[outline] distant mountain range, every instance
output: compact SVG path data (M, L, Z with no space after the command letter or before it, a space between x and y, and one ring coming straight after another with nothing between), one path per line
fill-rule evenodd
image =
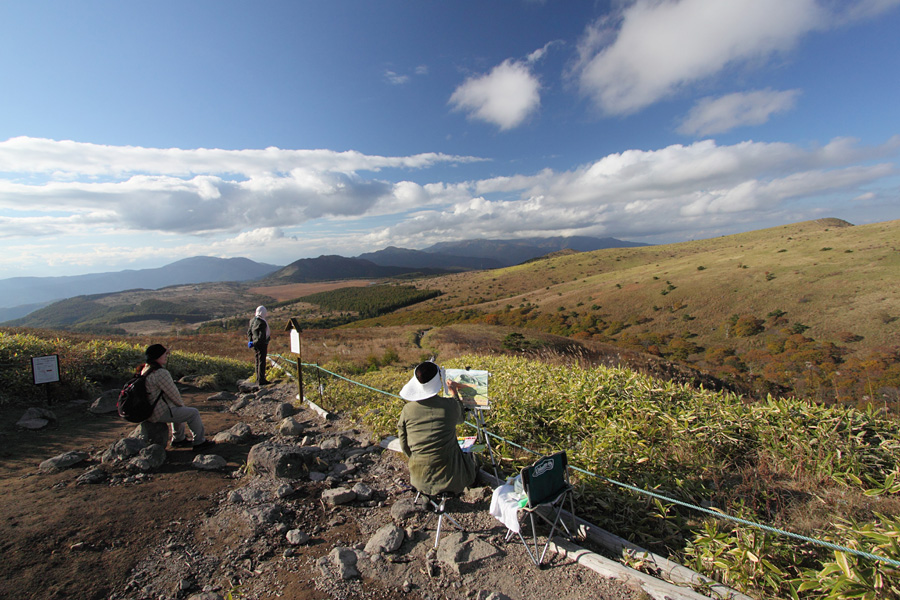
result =
M342 279L375 278L439 274L462 271L493 269L518 264L534 258L565 249L588 251L610 248L643 246L647 245L610 238L572 237L552 237L515 240L469 240L439 243L422 250L415 250L392 247L351 258L333 255L298 260L284 267L260 263L244 258L195 257L181 260L159 268L56 277L19 277L0 280L0 322L20 318L55 301L78 296L100 294L135 289L154 289L191 283L260 281L265 283L325 281Z
M551 238L527 238L520 240L470 240L440 243L421 250L415 250L393 247L349 258L331 255L310 259L300 259L264 278L269 282L287 281L294 282L324 281L337 279L395 277L403 275L424 275L463 271L492 269L515 265L540 256L566 249L578 251L590 251L610 248L646 246L646 244L623 241L611 238L571 237L555 237Z
M115 292L131 289L153 289L182 284L230 281L236 282L256 280L277 270L279 266L260 263L244 258L191 257L157 268L56 277L19 277L0 280L0 322L24 316L37 309L59 300L76 296Z

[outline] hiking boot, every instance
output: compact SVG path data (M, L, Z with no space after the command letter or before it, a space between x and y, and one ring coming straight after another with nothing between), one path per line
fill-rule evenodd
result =
M192 447L193 443L191 440L186 439L178 441L172 441L170 445L174 448L183 448Z
M195 445L193 447L194 452L200 452L208 450L215 446L215 442L211 440L205 440L205 441Z

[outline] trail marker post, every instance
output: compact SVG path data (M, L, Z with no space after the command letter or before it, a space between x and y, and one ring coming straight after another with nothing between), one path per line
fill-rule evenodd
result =
M305 400L304 396L302 366L301 337L301 330L299 321L295 318L290 318L286 330L290 332L290 349L292 353L296 355L297 359L298 398L301 402Z
M32 357L31 362L34 384L37 385L59 382L60 380L59 358L57 354L45 356ZM52 404L49 388L45 386L45 390L47 397L47 402L48 406Z

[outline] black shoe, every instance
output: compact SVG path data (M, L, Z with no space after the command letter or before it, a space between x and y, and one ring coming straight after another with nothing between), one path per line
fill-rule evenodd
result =
M171 442L171 446L175 448L183 448L192 447L193 443L191 440L185 439L184 440L176 441Z
M211 440L206 440L199 444L193 445L193 451L198 452L209 450L215 446L215 442Z

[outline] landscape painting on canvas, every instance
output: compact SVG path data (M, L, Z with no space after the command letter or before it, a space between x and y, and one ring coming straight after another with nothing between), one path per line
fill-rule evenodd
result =
M489 372L485 370L455 369L446 369L446 374L448 379L460 384L459 393L462 401L467 407L471 408L490 409L488 394L488 388Z

